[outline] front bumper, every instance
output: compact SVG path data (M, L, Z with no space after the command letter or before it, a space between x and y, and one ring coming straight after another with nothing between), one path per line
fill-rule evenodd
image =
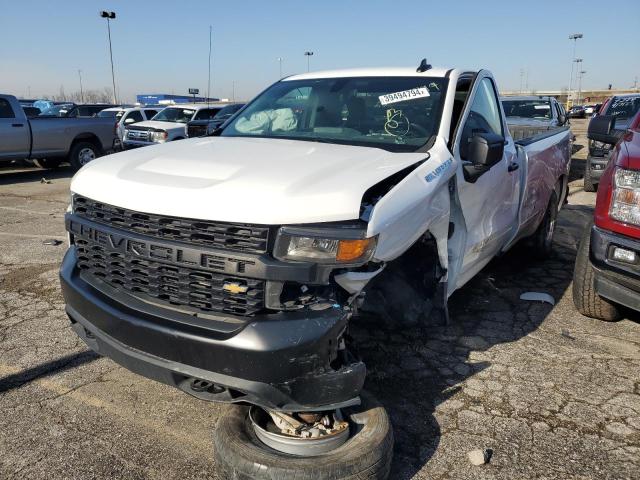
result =
M612 248L617 246L636 252L636 258L640 258L640 240L623 235L607 231L594 226L591 231L590 258L595 274L595 289L598 295L637 311L640 311L640 262L635 264L625 263L611 259Z
M248 403L286 411L306 411L338 408L358 403L366 372L364 364L339 347L348 319L348 313L337 307L322 311L301 311L257 316L246 319L212 319L211 323L196 325L180 316L184 314L157 307L116 291L106 284L98 289L82 280L76 264L75 248L71 247L65 255L60 273L63 294L74 331L95 351L112 359L135 373L173 386L204 400Z
M125 139L122 143L124 151L125 150L132 149L142 147L154 145L158 145L160 143L152 142L134 141Z
M607 156L601 156L589 155L587 158L587 163L586 168L590 169L591 178L594 183L598 183L608 163L609 158L607 154Z

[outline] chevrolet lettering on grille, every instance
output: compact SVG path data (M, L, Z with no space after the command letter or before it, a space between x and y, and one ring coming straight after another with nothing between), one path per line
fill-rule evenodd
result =
M225 271L231 273L244 272L256 263L252 261L231 258L227 256L217 255L190 248L181 248L176 246L152 242L136 238L132 238L116 232L103 230L74 220L71 217L68 221L68 230L74 235L89 240L104 247L134 256L152 260L165 261L178 265L202 267L219 271Z

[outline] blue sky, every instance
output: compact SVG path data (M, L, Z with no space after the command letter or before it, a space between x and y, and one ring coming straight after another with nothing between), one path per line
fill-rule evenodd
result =
M56 94L62 85L67 92L79 90L77 69L82 69L84 89L101 89L111 85L105 20L98 17L99 9L115 10L119 17L111 24L117 87L125 100L133 100L135 93L186 93L189 87L207 88L208 25L213 25L212 96L231 97L233 81L237 99L251 97L277 79L279 72L277 57L283 57L283 74L306 71L305 49L314 51L311 70L367 66L416 66L424 56L434 65L492 69L502 90L519 90L522 70L528 71L529 87L539 89L559 89L568 86L572 54L568 35L577 31L585 35L578 43L577 57L584 59L584 87L629 87L640 74L640 55L637 50L640 7L639 0L618 0L606 3L598 0L480 1L375 0L363 1L218 1L66 0L62 1L0 0L0 92L28 95Z

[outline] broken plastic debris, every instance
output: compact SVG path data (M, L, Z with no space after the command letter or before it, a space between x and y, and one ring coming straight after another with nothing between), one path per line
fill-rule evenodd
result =
M50 239L43 241L44 246L45 245L51 245L56 246L62 244L63 242L59 240L55 239Z
M40 182L40 183L45 184L50 184L52 183L51 180L49 180L44 177L43 176Z
M546 293L538 292L526 292L520 295L520 300L537 301L544 302L548 303L553 306L555 302L554 298L550 295Z
M493 450L489 448L479 449L473 450L467 453L468 459L473 465L478 466L485 464L489 462L493 454Z

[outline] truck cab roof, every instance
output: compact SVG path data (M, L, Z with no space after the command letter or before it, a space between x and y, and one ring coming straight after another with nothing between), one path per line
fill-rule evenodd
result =
M418 72L415 68L401 67L386 67L382 68L368 68L346 69L320 71L294 75L285 78L281 81L303 80L319 78L341 78L346 77L350 78L359 77L421 77L438 77L442 78L446 77L448 72L452 72L452 69L437 67L433 67L423 72Z

